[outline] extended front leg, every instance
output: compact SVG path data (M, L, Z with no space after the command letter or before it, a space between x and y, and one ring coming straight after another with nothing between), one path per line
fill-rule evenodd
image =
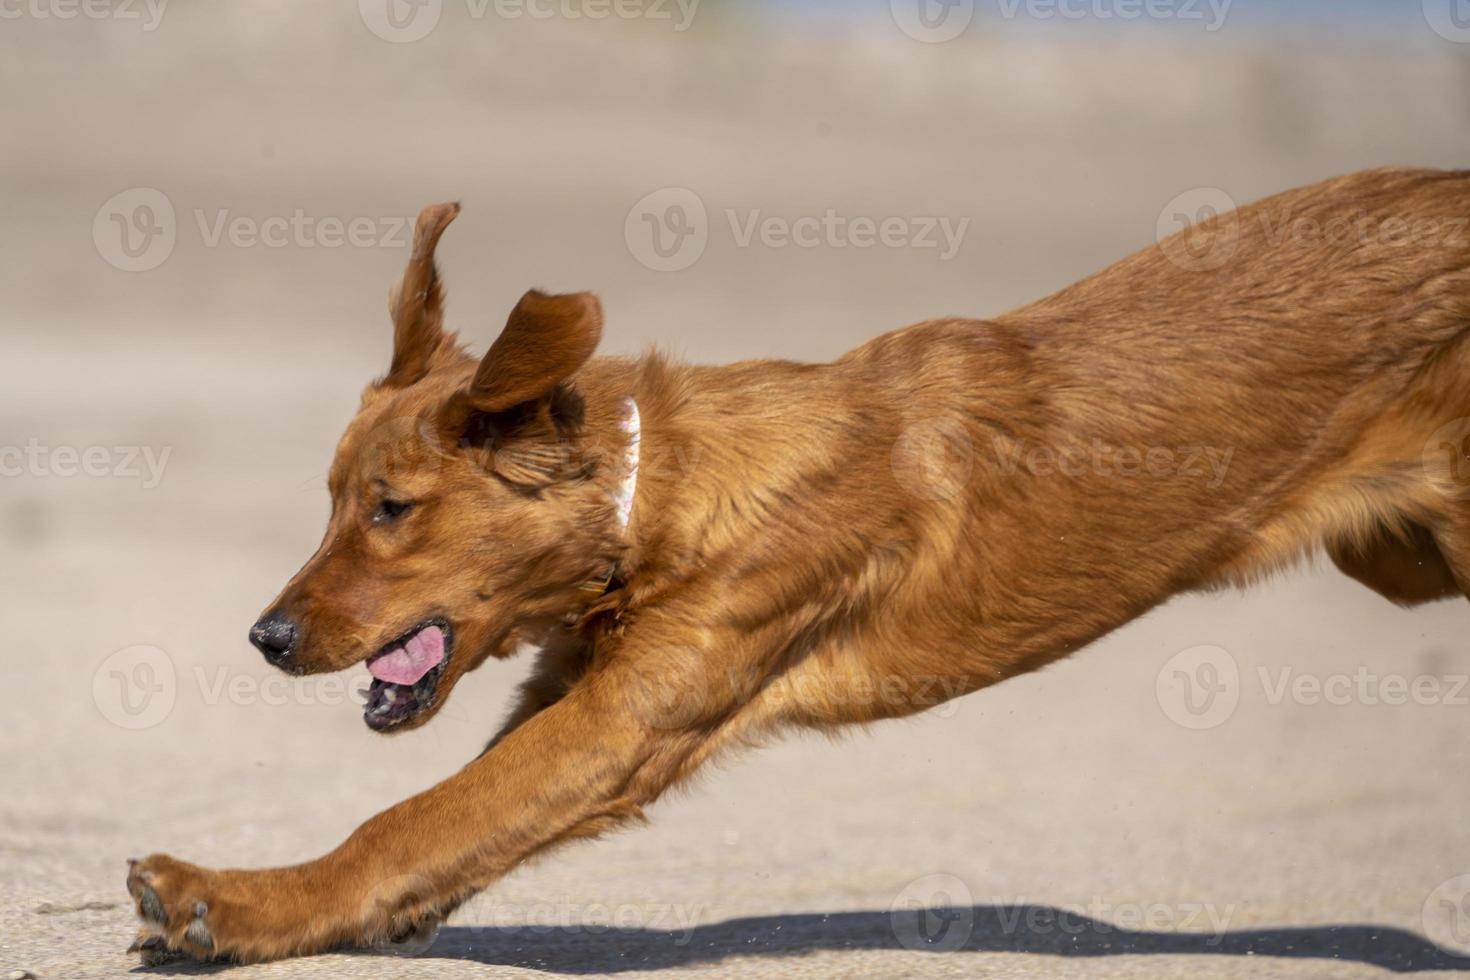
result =
M145 924L144 962L156 962L172 954L251 961L321 952L338 946L386 943L423 929L524 860L564 840L595 834L633 815L683 772L728 714L727 700L705 682L681 690L677 672L650 674L624 662L590 673L564 698L530 718L455 776L373 817L328 856L295 867L254 871L202 869L162 855L132 865L127 884Z

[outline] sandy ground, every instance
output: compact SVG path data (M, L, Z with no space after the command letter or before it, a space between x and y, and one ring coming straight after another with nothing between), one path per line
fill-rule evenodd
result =
M599 289L609 312L607 349L632 352L653 341L695 359L826 358L880 331L935 314L991 314L1060 286L1145 243L1204 186L1240 200L1383 161L1463 166L1470 157L1470 57L1406 21L1381 46L1313 45L1310 53L1243 30L1200 39L1123 33L1009 40L985 34L940 46L874 33L763 35L715 15L679 36L660 26L454 22L409 45L375 38L348 7L318 14L269 5L233 13L182 4L151 34L116 21L18 19L2 35L0 446L27 451L25 471L0 477L0 618L7 626L5 722L0 728L0 976L109 977L134 969L123 859L159 849L206 864L259 865L305 859L333 846L364 818L462 766L496 724L525 663L492 664L468 680L427 730L387 741L366 731L351 693L366 673L287 684L246 645L244 629L315 544L325 515L325 460L363 382L386 367L385 291L405 257L392 222L429 201L459 196L467 207L443 248L453 324L483 345L525 287ZM1371 977L1404 970L1445 976L1470 966L1470 782L1470 655L1464 602L1400 612L1328 570L1305 570L1244 595L1182 598L1060 666L909 720L830 740L802 737L728 762L651 811L652 824L523 868L456 915L423 959L344 954L229 971L242 977L438 977L632 974L672 977ZM844 218L969 219L959 249L743 245L729 218L821 216L829 207ZM678 272L650 269L629 210L665 187L692 192L707 214L705 252ZM174 212L174 247L156 268L128 273L105 202L136 187L161 192ZM367 219L369 244L327 248L316 231L274 247L211 232L237 217L254 227L300 211L313 221ZM1216 700L1185 703L1181 677L1219 680Z

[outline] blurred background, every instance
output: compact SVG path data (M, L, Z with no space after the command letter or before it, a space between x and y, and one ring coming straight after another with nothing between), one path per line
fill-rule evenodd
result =
M266 865L317 856L373 813L459 769L495 728L527 663L490 664L460 686L434 725L395 739L369 734L354 696L367 673L287 682L246 645L246 628L318 542L327 512L325 465L364 383L388 365L387 291L405 261L410 218L426 203L459 198L466 209L440 248L452 326L483 348L525 288L598 290L608 313L605 350L632 354L653 343L689 359L830 358L875 334L934 315L993 315L1070 283L1216 207L1380 163L1470 166L1470 5L1464 1L1112 0L730 0L256 0L0 0L0 620L7 628L0 750L0 968L41 977L112 977L133 968L123 859L160 849L203 864ZM645 972L661 976L1351 977L1463 968L1470 950L1468 607L1457 601L1404 613L1320 566L1247 593L1180 599L1061 665L929 713L833 741L803 737L730 761L652 810L653 826L568 850L516 873L458 914L426 960L340 955L239 971L240 976L500 976Z

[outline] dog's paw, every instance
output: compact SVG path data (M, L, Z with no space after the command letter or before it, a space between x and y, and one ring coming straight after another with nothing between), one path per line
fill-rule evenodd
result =
M213 872L161 855L155 855L142 860L130 860L127 885L144 926L128 952L138 952L145 966L154 966L184 958L210 960L219 957L222 951L216 937L220 916L218 907L211 909Z

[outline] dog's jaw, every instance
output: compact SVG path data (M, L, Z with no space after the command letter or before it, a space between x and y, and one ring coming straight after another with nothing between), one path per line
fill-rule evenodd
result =
M364 723L373 731L384 733L414 727L438 706L441 694L440 685L453 655L454 633L448 621L441 618L433 618L422 622L382 648L366 661L371 664L409 649L417 650L418 641L426 635L435 634L436 642L442 639L442 655L417 677L404 677L401 683L396 678L400 676L389 670L374 670L374 674L386 674L388 677L375 676L366 694L363 712Z

